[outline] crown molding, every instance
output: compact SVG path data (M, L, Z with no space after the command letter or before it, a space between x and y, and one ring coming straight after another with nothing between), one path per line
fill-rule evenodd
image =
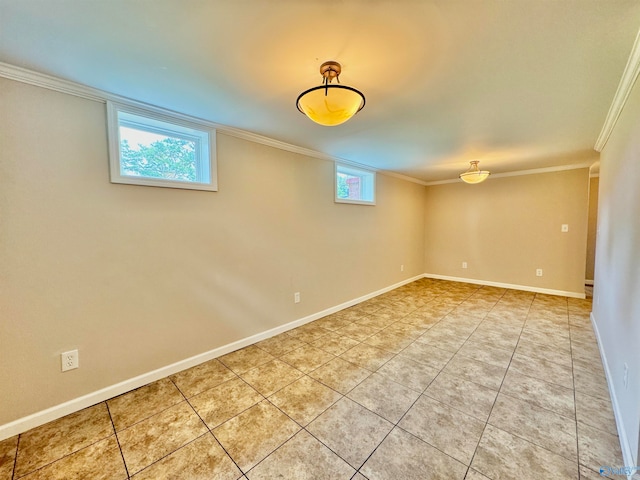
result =
M597 152L601 152L608 140L624 107L636 80L640 72L640 30L637 35L629 57L617 89L605 120L604 124L596 142L594 148Z
M251 132L209 121L205 119L194 117L114 94L77 83L6 63L0 62L0 76L9 79L63 93L98 102L104 103L108 101L132 105L160 112L169 113L176 117L196 122L215 129L221 133L271 147L313 158L340 163L373 171L380 174L401 179L409 182L426 185L424 181L408 176L393 172L380 169L337 157L318 151L295 145Z
M499 178L537 174L549 173L576 169L589 168L593 162L581 162L581 163L548 167L500 173L495 174L491 174L491 178ZM461 179L451 179L442 181L426 182L425 185L430 186L457 183L462 183Z

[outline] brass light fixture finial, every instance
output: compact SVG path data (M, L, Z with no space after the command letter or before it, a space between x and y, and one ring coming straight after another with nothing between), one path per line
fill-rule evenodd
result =
M335 126L344 123L361 110L365 104L365 96L355 88L341 85L332 85L331 83L335 78L338 84L341 71L341 65L334 61L326 61L320 67L320 73L323 78L323 84L305 91L300 94L296 102L298 110L318 124L326 126Z

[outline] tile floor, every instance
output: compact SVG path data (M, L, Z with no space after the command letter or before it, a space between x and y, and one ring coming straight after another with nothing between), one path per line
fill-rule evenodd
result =
M262 479L471 479L596 479L601 465L623 464L607 386L589 316L590 301L433 280L422 279L316 321L0 442L0 480L11 479Z

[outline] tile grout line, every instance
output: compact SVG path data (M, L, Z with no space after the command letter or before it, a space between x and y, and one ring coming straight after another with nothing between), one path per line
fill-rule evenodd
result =
M117 432L110 409L108 405L107 401L104 401L105 404L114 433L116 440L125 469L125 471L127 475L127 479L131 478L130 477L127 464L124 455Z
M16 449L14 458L13 465L11 480L18 478L14 475L16 475L16 471L18 454L20 445L20 441L22 436L23 435L19 433L16 445Z

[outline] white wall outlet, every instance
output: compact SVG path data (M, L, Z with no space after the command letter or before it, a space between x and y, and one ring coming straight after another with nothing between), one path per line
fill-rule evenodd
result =
M301 299L300 294L300 292L295 292L294 295L294 303L300 303Z
M79 366L79 357L78 350L73 350L71 351L65 352L61 354L61 366L62 372L78 368Z
M543 276L543 270L541 269L536 269L536 276L541 277Z
M628 388L628 367L627 363L624 363L623 383L623 385L626 391Z
M561 228L561 232L565 233L569 231L569 225L567 224L562 224Z
M404 270L404 265L402 265L404 264L400 265L400 271L403 272Z
M467 269L468 267L468 266L467 262L462 262L462 267L463 269Z

